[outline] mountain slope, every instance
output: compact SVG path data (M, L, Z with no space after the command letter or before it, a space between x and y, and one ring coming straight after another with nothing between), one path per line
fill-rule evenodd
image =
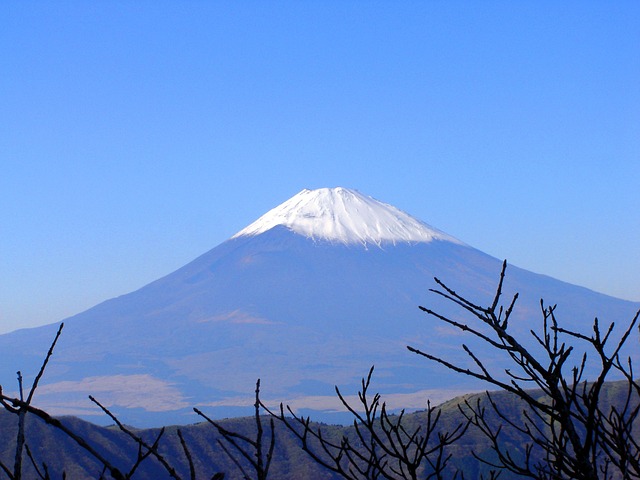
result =
M180 269L136 291L102 303L65 321L65 330L35 401L58 414L95 415L100 414L85 397L91 393L126 421L138 425L193 422L192 406L207 408L219 417L246 413L257 377L262 379L263 397L315 410L333 410L337 405L332 385L354 390L363 374L375 363L380 391L386 394L390 406L423 407L428 395L436 402L477 387L407 352L407 343L451 359L466 360L458 347L461 338L417 310L421 303L450 315L461 315L458 309L429 293L435 275L476 303L488 304L493 296L502 262L388 206L346 188L311 192L304 191L225 242ZM505 287L505 299L517 291L521 293L512 326L522 334L540 324L539 298L558 305L557 316L566 326L588 332L594 315L603 321L627 321L640 306L510 266ZM6 392L18 368L33 377L58 326L53 325L0 335L0 348L7 360L0 365L0 374ZM309 226L311 217L320 220L317 228Z

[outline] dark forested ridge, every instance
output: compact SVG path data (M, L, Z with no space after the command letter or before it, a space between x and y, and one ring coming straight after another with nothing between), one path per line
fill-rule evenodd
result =
M213 425L205 422L191 425L166 427L158 445L158 450L175 471L175 478L190 478L190 468L177 432L179 428L192 456L196 478L210 479L217 473L225 473L225 479L242 479L240 472L220 445L221 436ZM51 479L62 478L64 471L68 479L99 478L104 468L64 433L42 421L34 415L26 415L26 443L42 471L44 463ZM269 479L332 479L340 477L321 467L302 449L297 438L279 422L275 422L275 435L276 441ZM62 422L75 433L82 437L115 466L127 472L135 463L138 452L137 443L116 427L101 427L73 417L62 417ZM471 426L460 439L447 448L451 458L448 470L452 476L457 469L464 472L464 478L480 478L481 473L487 474L490 469L475 458L474 454L489 460L493 454L488 438ZM442 412L438 426L439 431L451 431L464 419L459 409L467 403L486 402L486 394L470 394L445 403L438 408ZM0 410L0 430L3 440L0 447L0 460L6 465L13 465L17 427L17 416ZM140 463L132 478L137 479L160 479L172 477L156 458L150 457ZM495 392L490 394L508 416L516 421L523 416L525 405L510 393ZM256 436L256 422L252 417L244 417L219 421L225 429L247 436ZM320 428L326 438L337 440L344 436L357 444L354 426L311 424L312 428ZM626 382L608 382L603 390L605 402L614 405L624 401L626 394ZM502 440L514 456L522 455L523 438L511 429L505 429ZM403 424L409 431L426 423L426 410L404 415ZM133 429L137 435L151 443L157 438L160 429ZM31 461L25 458L23 478L38 478ZM518 478L506 471L499 475L501 479ZM423 467L420 478L426 478L429 472ZM542 396L532 390L532 395Z
M211 478L216 472L224 472L227 479L241 478L232 462L217 443L222 438L213 426L207 423L166 427L158 449L180 478L189 478L189 466L177 434L178 427L189 446L198 478ZM81 479L100 478L103 466L65 434L34 416L28 414L26 429L27 444L34 457L41 463L46 465L51 478L61 478L64 471L67 479ZM116 427L101 427L74 417L62 417L62 422L86 441L123 472L127 471L135 464L138 448L137 443ZM277 444L270 478L329 479L333 477L311 461L293 441L284 429L276 428ZM0 460L6 465L13 465L17 427L17 416L1 411L0 416L0 428L3 438L0 454ZM133 477L137 479L161 479L172 477L157 459L150 457L141 463ZM220 421L222 425L237 432L254 434L255 426L252 418L239 418ZM134 432L152 443L157 436L160 429L133 430ZM38 478L30 460L25 460L23 478ZM327 427L327 432L340 431L342 427ZM6 478L0 472L0 478Z

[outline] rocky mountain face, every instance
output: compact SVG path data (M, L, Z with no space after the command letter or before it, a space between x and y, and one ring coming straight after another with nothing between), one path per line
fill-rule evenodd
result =
M492 302L502 262L392 207L350 189L304 190L237 234L180 269L136 291L104 302L65 321L64 331L33 403L53 413L79 415L96 422L106 420L86 396L91 393L124 421L139 426L195 422L194 405L218 417L248 414L257 377L261 379L263 400L287 403L322 418L339 408L333 386L356 393L361 377L375 364L377 385L391 407L422 408L429 397L434 403L481 387L407 351L408 344L452 360L467 361L459 343L474 344L418 310L420 304L467 322L464 311L430 292L436 276L478 305ZM513 331L524 335L541 324L540 299L557 306L556 315L565 326L589 333L595 315L604 323L629 321L640 304L617 299L511 266L507 270L504 297L507 304L514 292L521 292L512 321ZM26 385L35 376L58 326L50 325L0 335L0 379L6 393L12 390L17 369L23 372Z

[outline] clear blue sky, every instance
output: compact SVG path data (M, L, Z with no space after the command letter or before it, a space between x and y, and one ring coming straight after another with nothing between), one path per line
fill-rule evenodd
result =
M488 253L522 267L623 298L640 300L640 2L352 1L41 1L27 2L7 0L0 7L0 332L56 321L163 276L210 249L303 188L346 186L390 203Z

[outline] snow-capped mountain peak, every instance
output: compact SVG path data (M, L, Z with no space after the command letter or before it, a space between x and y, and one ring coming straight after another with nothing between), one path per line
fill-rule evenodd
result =
M460 244L461 242L394 207L347 188L338 187L312 190L304 190L270 211L232 237L255 236L267 231L279 225L284 226L296 233L313 239L345 244L379 245L385 244L429 242L433 240L445 240Z

